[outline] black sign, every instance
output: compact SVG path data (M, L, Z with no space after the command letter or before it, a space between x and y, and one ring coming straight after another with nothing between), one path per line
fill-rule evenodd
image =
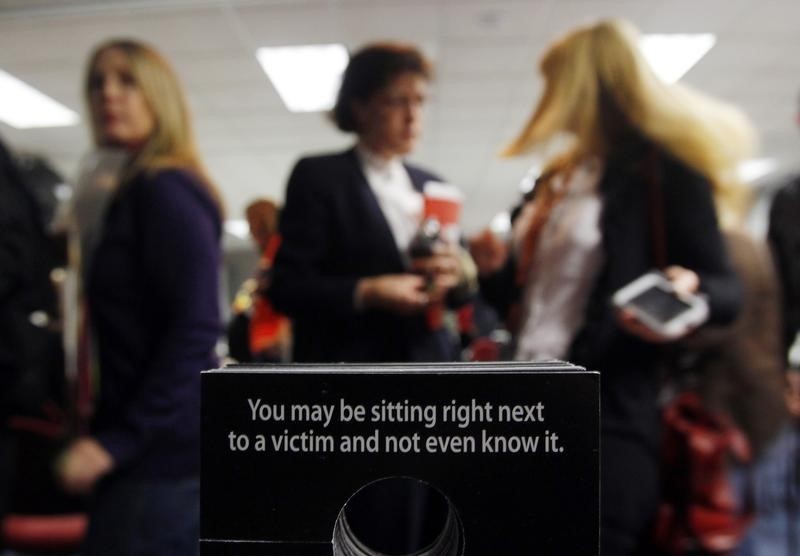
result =
M235 555L321 556L381 553L463 556L526 555L594 555L599 554L599 375L565 363L513 364L234 367L203 373L203 441L201 521L201 553L206 556Z

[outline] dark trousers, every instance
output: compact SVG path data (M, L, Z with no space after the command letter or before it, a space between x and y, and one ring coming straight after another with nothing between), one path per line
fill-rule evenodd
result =
M629 556L654 554L648 548L651 529L658 502L658 462L654 454L635 440L617 437L610 435L602 435L601 440L602 446L601 467L601 556Z
M113 477L101 482L92 503L89 530L82 555L90 556L196 556L198 552L199 522L199 479L164 480L120 479Z

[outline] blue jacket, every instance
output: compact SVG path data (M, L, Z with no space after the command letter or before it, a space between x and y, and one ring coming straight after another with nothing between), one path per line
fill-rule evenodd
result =
M199 474L200 422L200 371L217 366L213 351L221 329L218 297L221 223L218 209L194 176L186 171L171 169L140 175L122 187L108 208L101 237L90 265L87 290L91 323L98 350L100 369L100 389L92 431L114 458L118 472L152 478L180 478Z

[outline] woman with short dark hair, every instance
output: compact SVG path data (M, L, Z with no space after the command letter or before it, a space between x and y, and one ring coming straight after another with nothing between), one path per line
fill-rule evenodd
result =
M456 246L443 247L431 256L410 261L409 246L420 225L423 211L422 187L429 181L439 181L434 174L402 161L416 145L422 129L423 108L431 75L430 64L416 48L405 44L385 43L369 45L353 55L345 72L332 119L341 130L355 132L358 144L345 152L302 158L294 167L289 180L280 228L283 241L275 262L273 282L269 294L276 308L294 319L294 360L310 362L371 362L453 360L456 355L455 346L444 329L426 324L426 312L433 303L438 303L462 280L462 262Z
M375 94L399 74L408 73L418 76L428 82L432 77L432 65L415 47L394 43L380 43L365 47L353 56L344 74L335 105L331 113L331 118L340 130L346 132L359 132L359 125L353 113L353 101L364 102Z

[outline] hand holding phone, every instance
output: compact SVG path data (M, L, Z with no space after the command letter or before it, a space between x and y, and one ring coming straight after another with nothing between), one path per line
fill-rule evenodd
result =
M644 330L639 329L631 322L627 328L632 332L650 341L668 341L680 338L704 322L708 317L708 305L703 296L683 292L678 293L669 279L662 272L654 271L642 276L616 292L612 299L613 304L623 312L634 317ZM626 319L623 315L623 325Z

